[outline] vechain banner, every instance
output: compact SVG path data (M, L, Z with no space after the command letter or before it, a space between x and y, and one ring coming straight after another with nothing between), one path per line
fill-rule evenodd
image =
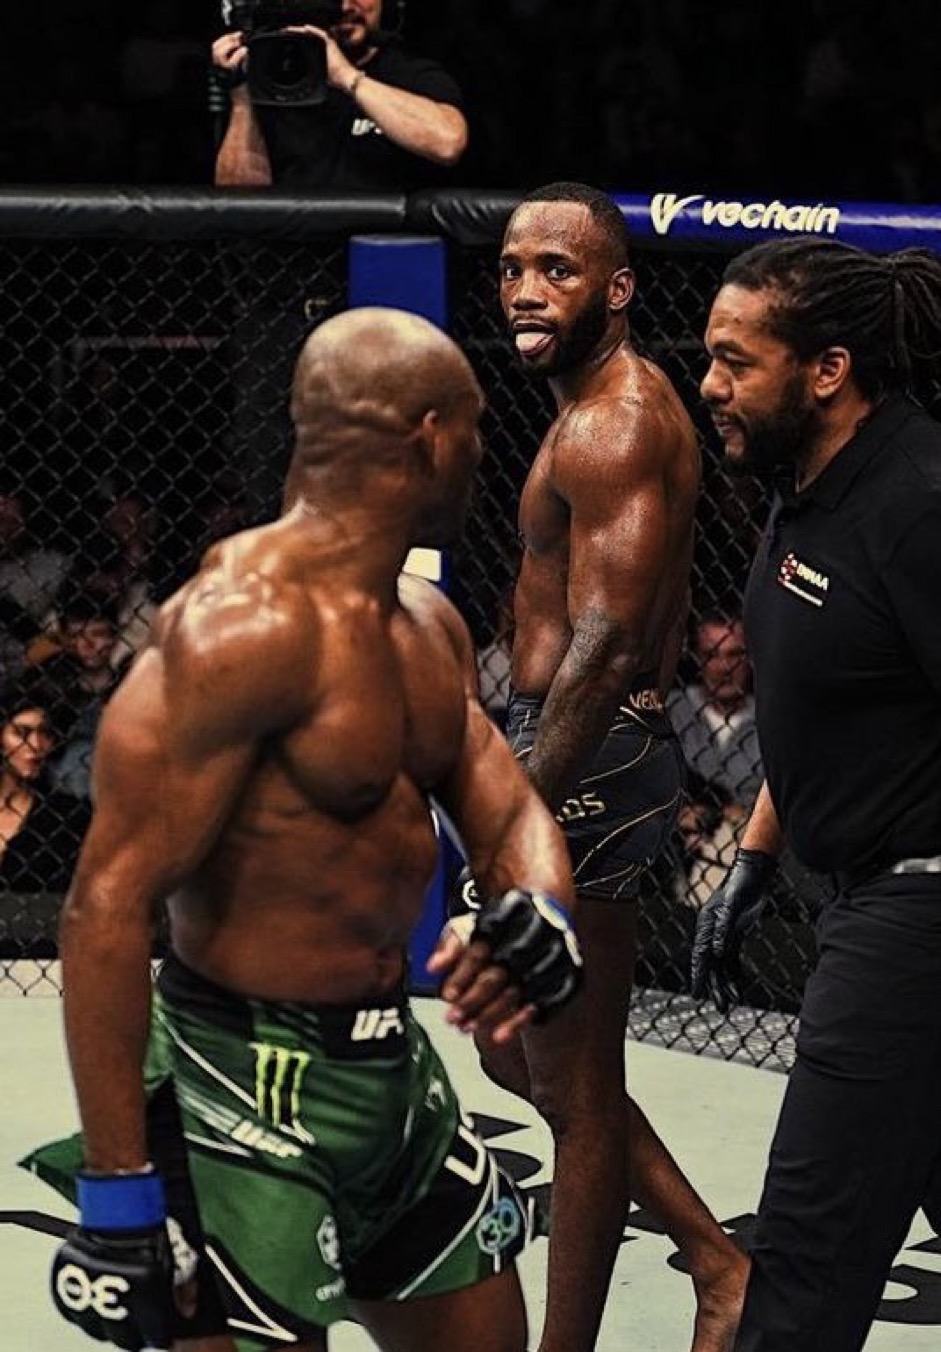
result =
M654 192L651 196L615 195L632 233L640 237L705 244L737 246L764 239L801 234L835 238L879 252L892 252L902 247L919 246L941 251L941 206L905 206L882 204L747 198L742 199L697 193Z

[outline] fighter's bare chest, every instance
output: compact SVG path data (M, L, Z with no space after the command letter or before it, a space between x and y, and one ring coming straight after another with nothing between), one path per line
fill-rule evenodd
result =
M343 661L336 661L309 722L288 737L284 748L294 782L315 805L336 813L355 813L379 805L403 776L421 790L429 789L449 771L463 732L465 705L461 675L454 653L440 636L420 631L405 618L385 628L361 631L350 642L350 650Z

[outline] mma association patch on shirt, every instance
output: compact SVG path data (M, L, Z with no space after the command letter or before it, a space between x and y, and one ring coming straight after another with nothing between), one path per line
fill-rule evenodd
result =
M799 558L790 550L783 558L778 571L777 580L778 584L804 600L818 607L822 607L826 601L830 586L830 577Z

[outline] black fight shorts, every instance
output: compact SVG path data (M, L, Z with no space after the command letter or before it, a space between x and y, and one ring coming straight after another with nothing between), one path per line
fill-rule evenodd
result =
M641 874L661 852L676 824L685 788L685 770L681 749L663 712L650 702L645 708L642 694L639 709L622 705L586 776L556 814L568 841L577 891L613 899L634 898ZM533 745L543 704L542 699L513 693L509 703L506 735L515 756L524 766Z

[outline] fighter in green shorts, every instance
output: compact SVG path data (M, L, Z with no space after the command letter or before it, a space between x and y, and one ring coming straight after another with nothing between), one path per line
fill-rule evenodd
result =
M525 1352L527 1314L513 1257L524 1235L519 1203L461 1114L440 1063L406 1009L407 950L439 862L433 803L457 826L485 900L469 940L440 944L430 962L453 1025L506 1041L567 1005L581 984L580 952L565 908L575 900L563 833L479 704L472 640L458 612L438 589L403 569L414 546L442 546L459 537L480 454L481 391L466 357L436 326L411 314L362 307L319 324L300 353L291 397L296 440L279 519L212 546L196 575L159 609L150 638L105 709L95 747L95 806L60 925L66 1043L83 1132L75 1187L80 1220L54 1255L50 1287L59 1314L94 1338L134 1352L197 1336L201 1352L222 1352L219 1324L179 1329L193 1302L222 1300L231 1333L251 1344L325 1352L328 1326L350 1310L383 1352ZM151 992L152 925L165 906L172 954Z

